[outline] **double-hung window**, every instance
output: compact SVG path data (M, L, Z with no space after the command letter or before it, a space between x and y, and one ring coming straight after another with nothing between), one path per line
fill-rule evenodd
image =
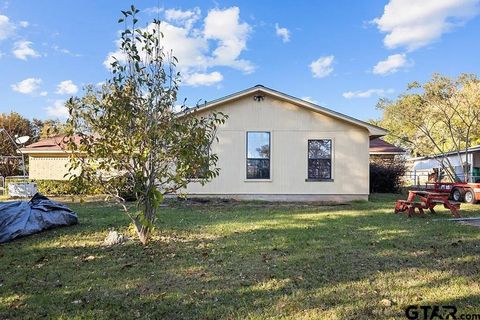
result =
M308 140L308 180L332 180L332 140L328 139L322 139L320 140Z
M246 173L246 179L270 179L270 145L271 143L270 132L265 132L253 131L251 132L247 132L247 141L246 148L247 146Z

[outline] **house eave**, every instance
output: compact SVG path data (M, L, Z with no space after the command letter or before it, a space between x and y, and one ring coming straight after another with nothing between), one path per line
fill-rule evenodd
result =
M64 150L36 150L20 149L19 152L25 154L70 154L74 153L72 151Z
M306 108L312 111L324 114L350 123L368 129L371 139L385 136L389 131L379 127L343 114L321 106L312 103L272 89L259 85L252 87L206 103L192 110L192 112L200 112L211 109L224 104L244 97L256 93L261 93L268 94L281 100L289 102Z

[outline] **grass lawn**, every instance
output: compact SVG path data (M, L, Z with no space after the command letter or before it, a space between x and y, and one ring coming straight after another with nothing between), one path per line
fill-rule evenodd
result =
M115 247L103 247L102 242L110 228L129 234L128 219L114 206L98 202L68 205L79 213L80 225L53 230L0 245L0 319L76 318L99 319L263 319L267 318L294 319L368 319L403 318L405 307L412 304L431 305L454 305L463 313L480 313L480 229L451 222L436 222L431 218L409 218L392 214L395 195L374 195L371 202L356 202L335 206L322 206L252 202L225 204L217 202L207 204L175 203L161 210L159 233L146 248L134 240ZM480 216L480 205L462 205L463 216ZM445 210L437 217L450 218Z

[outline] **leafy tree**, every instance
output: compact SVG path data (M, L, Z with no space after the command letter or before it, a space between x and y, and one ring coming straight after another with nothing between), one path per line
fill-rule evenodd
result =
M155 223L158 209L166 194L181 192L199 170L203 170L198 180L202 185L217 176L220 170L216 167L217 155L211 152L211 146L216 140L216 128L225 122L226 116L220 113L211 112L203 115L182 105L180 113L175 108L181 75L176 70L177 59L170 53L165 51L161 44L162 35L160 21L156 20L144 29L138 27L137 15L139 11L133 5L130 10L122 11L123 17L118 21L126 26L121 35L121 55L111 64L112 76L100 90L89 85L83 97L70 98L67 104L70 114L67 133L69 138L68 147L73 152L70 171L73 180L79 188L95 185L119 203L135 225L140 240L144 245L149 239ZM137 198L135 208L125 205L122 195L124 189L132 190ZM74 136L80 134L80 143L75 143Z
M66 124L58 120L54 120L50 119L46 120L33 119L32 124L35 136L37 139L41 139L53 137L58 135L65 134L66 130Z
M17 151L16 147L4 132L0 132L0 176L10 176L22 174L21 165L21 158ZM8 114L4 113L0 113L0 128L6 129L6 131L14 140L16 136L33 136L34 134L31 122L16 112L12 112Z
M410 84L407 91L399 96L397 100L391 101L383 99L378 103L378 108L383 111L383 118L375 123L389 130L389 134L386 138L387 141L405 146L410 149L413 155L422 156L452 152L456 153L460 160L462 151L467 153L468 148L480 142L480 81L475 75L463 74L456 79L452 79L435 73L431 80L422 85L416 81ZM455 173L455 169L448 157L438 157L441 166L453 181L461 180ZM462 166L464 180L468 182L468 162Z

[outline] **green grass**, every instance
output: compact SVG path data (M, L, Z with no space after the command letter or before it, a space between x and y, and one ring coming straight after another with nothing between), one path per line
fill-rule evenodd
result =
M158 223L159 233L146 248L134 240L115 247L103 247L102 242L109 229L113 228L127 234L129 221L116 207L101 202L68 205L79 213L80 225L57 229L14 241L0 246L0 319L36 319L41 318L70 319L263 319L268 318L291 319L370 319L403 318L405 307L411 304L453 304L462 312L480 313L480 229L451 222L436 222L431 218L411 218L392 214L395 195L375 195L372 201L333 206L252 202L226 204L219 202L205 204L177 203L162 209ZM462 205L463 216L480 216L480 205ZM382 305L383 298L393 302L388 308ZM437 217L450 218L446 211L441 211Z

